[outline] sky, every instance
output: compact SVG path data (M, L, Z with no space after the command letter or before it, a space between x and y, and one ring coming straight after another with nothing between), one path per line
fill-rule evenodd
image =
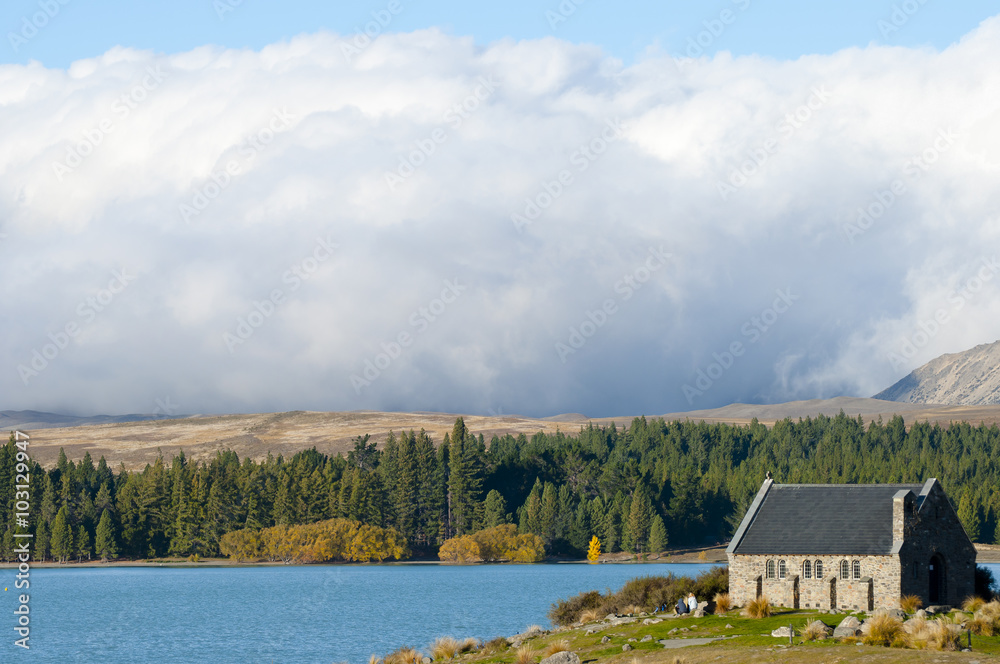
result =
M38 0L4 3L0 16L0 356L0 409L33 409L75 414L267 412L289 410L423 410L485 414L651 415L727 405L875 394L933 357L1000 339L997 240L1000 233L1000 15L985 3L896 2L829 5L744 0L713 3L535 3L367 2L340 9L327 3L220 0L143 3Z

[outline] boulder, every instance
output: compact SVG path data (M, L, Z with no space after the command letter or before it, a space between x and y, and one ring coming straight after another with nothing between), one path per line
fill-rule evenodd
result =
M670 635L674 634L680 630L678 628L674 628L670 630L669 629L668 635Z
M648 634L641 638L639 642L644 642L643 643L652 641L653 639L652 635Z
M662 619L656 618L647 618L642 621L642 624L647 625L658 624L662 622Z
M626 643L626 644L622 646L622 650L623 652L627 652L632 650L632 646Z
M580 664L581 662L580 657L575 653L568 651L563 651L541 660L540 664Z
M606 636L606 635L602 637L601 642L603 644L610 643L610 637Z
M827 638L832 636L834 630L827 625L821 621L816 620L808 625L808 628L814 631L819 631L823 634L823 638Z
M609 620L608 624L615 626L626 624L630 624L636 622L638 618L630 617L622 617L620 618L616 617Z
M725 627L727 629L733 629L734 627L730 624L726 624Z
M776 629L771 632L771 636L777 638L789 638L795 636L795 632L791 626L783 626Z
M896 618L900 620L906 620L906 614L903 610L896 608L898 609L890 609L886 611L887 614Z
M630 638L626 640L630 643L638 642L637 641L637 639L635 638Z
M702 618L706 616L704 609L700 608L698 608L692 615L692 617L697 618Z
M860 628L862 624L852 614L843 620L835 629L833 635L836 638L854 637L859 635L861 632Z
M607 614L604 619L608 621L609 621L613 620L617 618L617 614Z
M914 617L915 619L926 620L928 613L923 609L919 609L915 612Z

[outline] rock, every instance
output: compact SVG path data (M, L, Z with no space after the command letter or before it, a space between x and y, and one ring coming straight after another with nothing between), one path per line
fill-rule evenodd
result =
M432 664L432 659L429 657L423 657L421 661L422 663L423 664Z
M632 646L626 643L626 644L622 646L622 650L623 652L627 652L632 650Z
M609 620L608 623L613 626L616 626L626 624L630 624L636 622L638 618L630 617L622 617L620 618L616 617Z
M689 628L685 627L681 627L683 628L679 628L679 631L684 632L688 632L689 630Z
M866 620L861 622L860 631L862 635L866 636L870 634L872 625L871 620Z
M906 620L906 613L900 609L891 609L886 611L887 614L896 618L900 620Z
M609 614L605 616L605 620L609 621L613 620L617 618L617 615L613 614Z
M601 642L603 644L610 642L610 638L606 635L602 637Z
M662 622L662 619L647 618L642 621L642 624L647 625L658 624Z
M709 603L708 601L703 601L698 603L697 607L701 610L707 610Z
M596 630L592 629L588 629L585 631L585 635L590 635L594 634Z
M819 631L824 635L820 638L827 638L832 636L834 630L821 621L815 620L807 626L813 631Z
M652 635L648 634L641 638L639 642L644 642L643 643L652 641L653 639Z
M926 619L928 614L927 613L924 609L919 609L915 612L914 617L916 619L924 620Z
M860 631L861 623L852 615L847 616L849 617L844 618L834 631L833 636L837 638L853 637L857 636L862 632Z
M680 630L678 628L674 628L670 630L669 629L668 635L670 635L674 634Z
M637 639L635 638L630 638L626 640L630 643L638 642L637 641Z
M516 649L521 647L523 643L520 639L513 638L515 639L508 638L508 641L511 647Z
M698 608L692 615L692 617L697 618L701 618L705 617L705 612L702 608Z
M568 651L563 651L541 660L540 664L580 664L581 661L579 656L575 653Z
M531 636L543 634L544 630L540 626L536 625L533 625L524 632L524 636Z
M789 626L783 626L776 629L771 632L771 636L777 638L789 638L795 635L794 630Z
M733 626L730 624L726 624L725 627L727 629L733 629Z

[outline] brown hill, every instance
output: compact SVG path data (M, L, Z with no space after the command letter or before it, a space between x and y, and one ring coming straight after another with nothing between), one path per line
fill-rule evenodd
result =
M1000 340L991 344L983 344L963 352L943 355L918 368L890 387L874 396L875 399L902 402L973 406L1000 404Z

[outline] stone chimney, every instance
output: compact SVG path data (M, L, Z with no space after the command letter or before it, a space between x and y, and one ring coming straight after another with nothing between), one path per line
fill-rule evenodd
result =
M909 490L900 490L894 495L893 502L893 540L902 542L911 529L913 516L914 494Z

